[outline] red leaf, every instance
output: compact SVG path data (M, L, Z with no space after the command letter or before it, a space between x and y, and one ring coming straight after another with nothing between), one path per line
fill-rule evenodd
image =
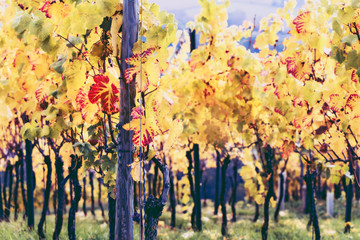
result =
M140 137L141 139L141 146L146 146L150 144L153 140L156 134L157 135L158 134L153 125L154 123L145 118L144 113L144 111L142 107L135 107L137 108L133 108L131 115L133 120L129 123L131 124L126 124L122 127L127 130L133 130L133 136L132 140L135 145L140 145ZM154 111L156 111L155 108Z
M349 110L353 111L354 108L356 103L360 97L358 94L351 94L347 100L345 106L345 110L347 107L351 109Z
M140 118L140 116L143 116L144 112L142 107L136 107L134 108L133 109L131 115L131 116L133 120L136 119Z
M141 60L141 58L143 63L146 62L147 58L155 51L155 48L149 48L141 53L135 54L132 57L128 58L125 60L127 64L134 66L138 64Z
M115 113L119 111L118 104L119 100L119 96L117 95L119 91L115 85L109 83L109 79L107 76L101 75L95 75L94 78L95 84L92 85L88 94L88 97L91 103L95 104L96 103L100 100L101 107L103 112L110 115Z
M296 58L294 57L288 57L287 59L286 57L287 71L289 74L293 74L295 77L296 73L296 68L297 70L296 61L295 63Z
M279 115L283 115L282 111L276 107L274 109L275 112L281 114Z
M340 98L339 94L331 94L329 97L329 101L330 109L335 112L338 113L339 113L341 109L340 110L339 102L341 102L341 98Z
M85 120L88 113L87 108L90 102L89 103L88 93L84 88L80 88L80 89L75 99L76 105L76 109L81 112L82 116L83 119Z
M38 9L42 12L45 13L45 14L47 18L51 18L50 14L49 13L49 9L52 3L53 2L47 1L45 1L44 5L40 8Z
M147 90L150 83L148 75L146 71L140 67L141 63L145 63L148 59L154 52L156 48L149 48L141 53L135 54L131 57L125 60L125 62L132 66L128 68L125 70L125 78L128 84L136 80L137 88L140 89L140 76L142 70L142 77L143 77L142 81L142 86L141 90L143 91Z
M35 96L38 102L40 103L44 102L47 98L48 97L45 92L43 86L43 84L40 84L38 88L37 88L35 92Z
M148 128L143 129L141 133L142 134L141 141L141 146L146 146L150 144L153 140L155 135L154 130L150 127L146 127ZM135 130L134 134L132 139L134 144L136 145L140 145L140 130Z
M77 110L79 110L83 109L87 106L88 102L87 94L89 94L83 89L85 88L80 88L80 89L75 99L76 103Z
M292 123L295 128L300 129L301 127L301 126L297 119L295 118Z
M304 33L306 32L305 25L309 20L310 16L310 12L307 11L299 15L293 20L293 25L294 23L297 32L300 33Z
M360 82L359 81L359 79L358 75L357 75L355 70L353 70L351 76L351 80L356 83Z

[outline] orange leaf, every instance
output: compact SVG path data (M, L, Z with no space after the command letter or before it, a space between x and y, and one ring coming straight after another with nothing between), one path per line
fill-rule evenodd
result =
M282 158L286 159L287 158L289 157L292 152L294 152L295 148L295 143L292 141L285 140L283 143L282 148L281 146L282 154Z

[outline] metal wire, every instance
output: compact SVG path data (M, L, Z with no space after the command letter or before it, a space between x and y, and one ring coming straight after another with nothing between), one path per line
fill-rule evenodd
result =
M43 183L44 187L44 198L45 200L46 191L45 176L45 168L43 165L43 181L44 185ZM46 217L45 219L45 233L46 231Z
M132 143L131 145L132 139L131 122L131 98L130 94L131 94L130 88L131 84L129 80L128 83L128 103L129 119L129 157L130 163L133 162L132 159ZM127 58L129 58L129 51L127 51ZM125 68L127 68L128 67L126 63L125 64ZM125 80L125 76L123 76L124 81ZM124 154L125 156L125 153Z
M142 145L142 118L145 113L145 109L143 109L143 110L140 114L140 139L139 137L140 143L139 155L140 161L140 176L138 177L141 177L141 173L143 173L143 186L144 200L142 204L141 197L141 180L139 183L139 196L140 218L140 239L143 240L143 231L144 227L143 222L143 204L145 204L145 180L144 173L145 175L144 162L144 148ZM140 93L142 93L142 75L143 70L142 66L143 58L143 41L142 43L143 37L143 1L141 0L140 3L140 12L141 16L140 23L140 72ZM141 110L143 107L143 99L144 98L140 97L140 104Z

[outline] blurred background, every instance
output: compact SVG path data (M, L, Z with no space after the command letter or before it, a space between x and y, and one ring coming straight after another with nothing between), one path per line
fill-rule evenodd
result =
M228 10L229 16L228 21L229 25L240 25L244 20L248 20L252 22L256 14L256 20L257 26L261 19L271 13L275 13L278 8L283 7L285 0L230 0L230 6ZM174 13L176 18L179 22L179 27L184 28L187 22L193 20L195 16L199 14L201 9L198 1L194 0L151 0L149 1L159 4L160 8L169 12ZM297 0L297 6L296 10L298 10L300 6L304 5L305 0ZM216 2L221 2L217 0Z

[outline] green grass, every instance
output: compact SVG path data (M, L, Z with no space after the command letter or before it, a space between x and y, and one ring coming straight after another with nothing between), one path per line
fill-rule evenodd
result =
M87 217L83 216L82 211L77 214L76 221L76 229L77 239L82 240L88 239L99 240L108 239L108 228L107 219L102 219L100 209L95 212L98 217L93 217L89 211ZM36 231L31 231L31 232L27 230L27 223L22 220L22 212L20 215L21 220L16 222L12 221L10 223L2 222L0 224L0 240L37 240L39 239ZM53 230L55 225L55 215L51 214L47 216L46 227L46 239L52 239ZM68 214L64 214L64 219L62 231L60 237L61 240L65 240L68 239L67 234L68 234L67 227L68 222L67 219ZM40 217L40 212L37 211L35 217L35 228L37 231L37 225L39 221ZM13 215L10 217L13 218Z
M216 216L213 215L213 207L211 203L202 209L203 232L192 232L190 224L190 216L178 212L177 216L176 229L169 228L170 220L170 213L165 209L159 223L158 240L178 240L187 239L191 240L206 239L222 239L221 234L221 227L222 219L221 212ZM282 212L278 223L273 222L273 207L270 211L271 216L269 230L269 240L288 240L295 239L303 240L312 239L312 231L306 229L308 215L301 214L301 202L294 202L292 203L286 203L286 210ZM353 227L350 234L343 234L344 220L344 200L342 199L335 202L335 210L336 218L331 218L325 215L326 208L325 203L321 201L317 204L322 239L331 239L335 240L350 239L360 239L360 211L359 206L355 202L352 214L352 223ZM240 201L237 205L237 223L231 223L231 211L229 205L227 209L229 222L228 223L229 239L261 239L262 212L261 208L259 220L255 223L251 221L253 217L254 209L253 204L247 204ZM101 240L108 239L108 227L107 218L102 218L99 209L96 212L97 217L93 217L90 213L85 217L81 211L77 214L76 223L76 229L77 239L82 240L92 239ZM23 240L38 239L36 231L28 232L25 221L20 220L16 222L11 221L10 223L0 222L0 240ZM48 239L52 239L53 227L54 229L55 216L52 214L47 216L46 235ZM66 213L60 239L67 239L67 215ZM134 238L139 240L139 229L137 224L134 225ZM40 215L40 211L37 211L35 220L36 224L36 229ZM177 211L181 211L179 205Z

